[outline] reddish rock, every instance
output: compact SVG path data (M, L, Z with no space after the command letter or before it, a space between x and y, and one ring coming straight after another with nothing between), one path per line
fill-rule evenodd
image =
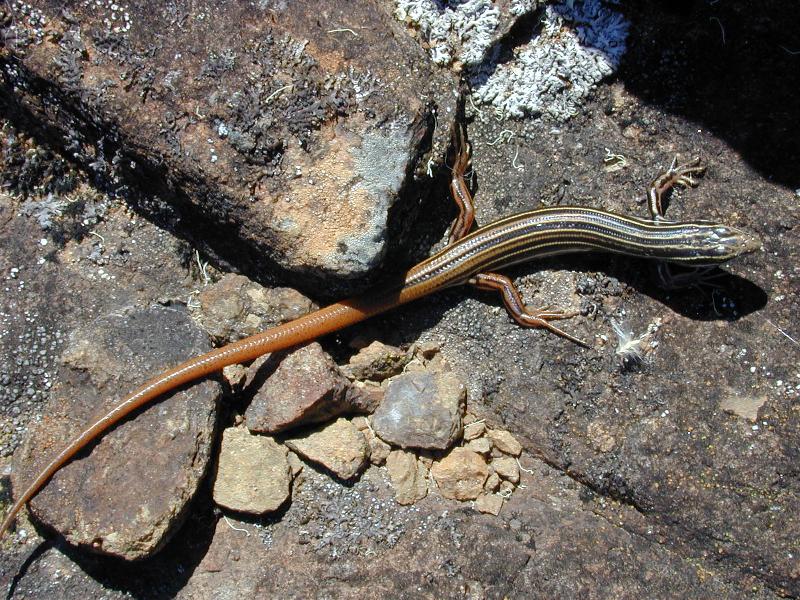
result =
M386 251L389 212L399 197L416 198L410 187L429 187L423 168L416 183L414 169L434 134L437 156L442 156L456 99L457 77L432 65L420 45L407 34L385 3L370 1L355 4L314 1L266 3L219 3L202 0L180 9L162 2L114 3L71 3L67 9L47 0L29 0L24 15L11 12L5 37L12 39L5 60L14 62L14 69L2 69L2 84L15 112L38 121L76 159L103 177L145 185L169 198L170 207L147 207L169 214L171 221L191 220L193 238L230 261L258 268L274 265L319 277L363 275L379 264ZM441 103L435 133L432 98Z
M277 433L302 424L319 423L348 412L365 412L372 404L372 398L350 384L349 380L341 374L330 356L324 352L318 343L312 343L289 354L276 367L271 360L254 364L256 372L251 374L252 386L258 386L253 399L245 414L248 428L252 431L263 433ZM275 369L262 384L259 378L261 371Z

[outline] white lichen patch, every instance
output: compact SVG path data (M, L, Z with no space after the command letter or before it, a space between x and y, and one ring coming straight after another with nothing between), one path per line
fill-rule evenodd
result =
M473 88L473 99L476 103L491 104L502 114L514 117L545 114L557 120L564 120L576 114L578 108L599 81L613 73L617 68L624 52L629 25L622 15L608 7L602 0L574 0L545 7L541 31L529 43L515 50L514 59L498 65L499 48L494 49L494 56L474 71L471 80Z
M447 66L457 60L467 66L479 64L494 40L494 35L500 23L500 11L488 0L455 0L451 1L431 0L395 0L396 7L394 15L399 19L415 25L428 45L430 56L434 63Z

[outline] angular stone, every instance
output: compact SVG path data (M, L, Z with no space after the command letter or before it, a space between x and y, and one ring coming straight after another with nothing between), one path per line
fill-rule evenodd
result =
M520 477L520 471L516 459L511 457L506 456L493 459L490 465L493 471L499 475L503 479L509 481L514 484L518 484Z
M489 474L488 466L482 456L464 448L456 447L449 454L440 461L434 463L431 473L436 481L442 495L447 498L458 500L474 500L482 493L484 484Z
M312 311L316 307L309 299L291 288L266 288L241 275L227 274L217 282L203 289L197 297L200 306L195 313L200 324L213 338L219 344L235 341L297 318Z
M500 496L495 494L481 494L475 501L475 509L482 513L490 514L498 516L505 500Z
M478 438L472 440L467 443L465 447L473 451L486 456L490 454L492 449L490 441L486 438Z
M492 442L494 447L505 454L517 457L522 453L522 445L514 438L512 434L507 431L498 429L489 429L487 435Z
M348 363L340 369L348 378L361 380L382 381L400 373L411 358L410 353L404 352L398 348L375 341L355 354Z
M368 440L370 451L370 463L377 465L381 465L385 463L391 451L391 446L387 444L375 435L369 435Z
M289 497L292 474L287 457L287 450L269 437L252 435L245 427L234 427L224 430L213 491L214 502L227 509L250 514L259 515L277 510Z
M399 504L408 505L413 504L427 495L428 487L427 488L428 469L413 453L400 450L390 452L386 460L386 465L395 493L395 499Z
M450 447L462 434L461 422L466 394L466 389L462 382L452 373L434 373L424 371L400 375L389 382L384 399L371 418L372 425L377 435L390 444L405 448L422 448L443 450Z
M485 423L481 421L475 421L464 426L463 438L467 441L476 439L482 436L486 431Z
M342 479L347 480L356 476L366 464L368 455L368 446L364 436L350 421L340 418L332 423L308 433L301 437L295 437L284 440L287 446L302 456L311 461L321 465Z
M3 82L13 109L47 125L45 130L70 150L73 159L112 178L147 185L170 199L169 222L190 222L193 236L230 261L251 266L255 272L270 264L321 278L361 275L375 267L386 253L388 212L400 197L414 198L414 166L434 135L435 155L441 157L455 113L458 79L452 72L432 66L424 51L378 3L284 2L188 5L177 17L173 6L153 1L123 5L72 3L67 10L47 0L30 0L25 9L41 19L14 18L7 35L15 40L8 55L18 66ZM427 99L435 97L439 126L433 131L433 104ZM348 28L329 32L342 22L355 24L357 36Z
M98 443L59 471L29 505L34 518L59 531L70 543L129 560L146 557L157 551L179 527L208 465L215 426L220 386L208 378L169 395L101 437ZM63 354L59 373L45 417L30 435L24 447L15 454L14 489L21 490L67 441L114 406L125 394L168 367L210 349L208 338L183 311L156 305L148 309L127 308L99 318L90 326L74 334Z
M484 484L484 489L489 492L494 492L498 490L501 484L501 480L498 474L494 472L490 472L489 476Z
M362 411L365 405L369 406L370 402L362 402L366 395L350 384L349 380L342 375L330 356L324 352L318 343L312 343L296 350L285 357L263 383L259 380L264 370L271 366L268 361L254 366L255 372L251 374L251 386L258 386L252 401L245 413L248 428L254 432L274 434L304 424L323 422L344 413Z

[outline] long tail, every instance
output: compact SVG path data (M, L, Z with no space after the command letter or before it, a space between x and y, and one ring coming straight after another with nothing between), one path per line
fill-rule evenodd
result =
M351 300L334 304L284 324L193 358L151 379L119 403L105 415L79 434L53 459L17 499L10 509L0 527L0 538L8 529L23 506L41 490L51 477L79 452L113 426L141 407L145 406L163 394L184 384L221 370L227 366L249 361L265 354L295 346L356 323L385 310L395 304Z

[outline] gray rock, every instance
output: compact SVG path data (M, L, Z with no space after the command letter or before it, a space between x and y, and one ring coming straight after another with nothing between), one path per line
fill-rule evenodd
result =
M143 558L156 552L177 530L207 468L215 427L219 385L206 379L170 395L103 436L84 458L68 463L29 505L34 518L59 531L70 543L129 560ZM52 457L52 453L118 402L121 396L171 365L210 349L207 337L183 311L157 306L147 309L123 309L96 320L91 327L75 333L66 348L46 417L32 433L23 449L15 455L14 488L21 489Z
M462 417L466 392L465 387L453 373L432 373L428 371L401 374L389 382L384 399L371 418L373 428L378 436L390 444L404 448L447 449L462 435Z
M367 463L368 447L365 437L350 421L340 418L334 422L310 432L303 436L290 438L284 440L287 446L305 458L326 468L342 479L347 480L351 479L357 475Z
M214 501L220 506L235 511L259 515L277 510L289 498L292 475L286 449L267 436L257 436L250 434L244 427L234 427L224 430L213 491Z

